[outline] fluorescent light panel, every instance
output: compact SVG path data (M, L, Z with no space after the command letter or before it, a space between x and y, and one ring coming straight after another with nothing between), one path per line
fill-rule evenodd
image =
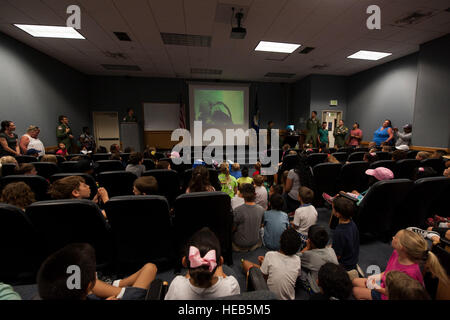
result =
M282 43L276 42L260 41L258 45L255 49L255 51L278 52L276 53L291 53L301 46L300 44Z
M55 26L35 25L13 24L17 27L26 32L34 37L56 38L77 39L85 39L81 34L71 27Z
M378 60L388 56L392 55L392 53L388 53L371 51L370 51L361 50L351 55L346 58L356 59L373 60Z

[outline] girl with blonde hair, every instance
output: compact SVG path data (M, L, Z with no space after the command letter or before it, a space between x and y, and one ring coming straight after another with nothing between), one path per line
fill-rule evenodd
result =
M218 177L222 187L221 191L226 193L232 198L237 194L237 190L238 184L236 178L230 174L229 169L229 165L227 162L223 162L220 166L219 171L220 169L220 173Z
M414 279L418 281L424 286L423 278L420 266L424 266L424 270L431 272L433 276L438 278L444 284L448 284L448 278L446 273L435 254L428 250L428 243L422 236L409 230L404 229L397 232L392 241L392 246L394 250L383 273L371 276L368 279L364 278L357 278L353 280L353 293L356 299L367 300L387 300L386 280L386 276L389 272L394 270L402 272Z

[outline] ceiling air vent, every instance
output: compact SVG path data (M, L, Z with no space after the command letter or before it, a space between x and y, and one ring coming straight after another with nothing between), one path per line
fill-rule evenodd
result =
M416 24L432 17L436 12L430 11L425 11L421 10L423 11L417 11L406 15L396 20L393 24L393 26L402 26Z
M103 67L108 70L119 71L142 71L140 67L136 65L118 65L106 64L102 64Z
M299 54L307 54L311 52L311 51L315 49L314 47L305 47L303 50L299 51Z
M126 54L118 52L114 52L106 51L107 52L103 52L106 57L116 59L120 59L125 60L129 57Z
M312 69L321 70L326 68L329 66L326 64L320 64L312 66Z
M114 33L119 40L122 41L132 41L130 37L129 37L127 33L123 32L114 32Z
M278 73L270 72L265 74L265 77L269 77L284 78L291 78L296 75L293 73Z
M191 46L198 47L211 47L211 36L193 35L186 34L166 33L160 33L164 44L169 45Z
M191 74L203 74L216 75L220 75L222 74L222 70L215 69L199 68L191 68Z

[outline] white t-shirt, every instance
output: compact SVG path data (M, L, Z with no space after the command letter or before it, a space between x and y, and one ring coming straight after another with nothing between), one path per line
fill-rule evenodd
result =
M218 277L217 283L208 288L200 288L193 286L187 278L183 276L178 276L173 279L170 285L164 300L198 300L211 299L235 295L240 294L240 287L238 282L234 276L227 276L226 278Z
M268 276L267 283L269 290L277 295L281 300L291 300L295 299L295 285L297 278L301 272L301 262L299 256L295 255L288 256L276 251L268 251L266 254L261 267L261 271L263 274Z
M27 134L23 135L26 136L29 140L28 147L27 145L27 150L29 150L34 149L39 151L39 156L41 156L45 155L45 148L41 140L39 139L33 138L29 135Z
M255 186L256 198L255 202L266 210L267 210L268 206L268 194L266 188L263 186Z
M231 199L231 205L233 210L239 206L243 205L245 202L244 198L240 197L236 195Z
M308 236L309 227L315 224L316 224L317 220L318 214L316 210L313 205L303 205L296 209L293 221L294 225L298 226L299 227L295 230L300 233L301 233L305 236Z

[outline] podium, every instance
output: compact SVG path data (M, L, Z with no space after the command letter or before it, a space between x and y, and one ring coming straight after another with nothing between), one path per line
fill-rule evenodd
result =
M126 147L130 147L132 148L137 152L141 152L140 133L140 131L139 126L137 122L121 122L120 125L120 139L122 144L122 148L125 149Z

